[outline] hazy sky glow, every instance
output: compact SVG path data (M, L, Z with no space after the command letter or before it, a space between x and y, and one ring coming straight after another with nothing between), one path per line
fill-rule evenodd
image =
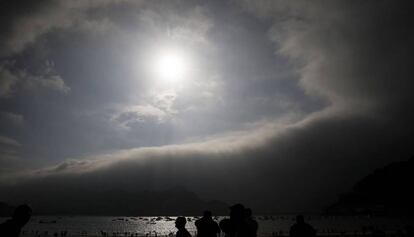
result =
M277 1L81 1L50 1L40 2L13 1L0 3L0 176L2 185L18 185L27 182L42 186L45 179L51 182L76 183L109 189L114 187L144 189L183 186L207 198L243 201L259 209L272 202L272 211L318 210L372 169L391 161L409 158L412 153L412 113L414 84L412 79L413 25L412 7L404 1ZM125 175L132 178L125 182Z

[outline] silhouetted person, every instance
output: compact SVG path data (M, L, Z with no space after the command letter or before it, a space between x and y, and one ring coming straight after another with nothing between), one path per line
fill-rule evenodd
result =
M296 222L290 229L290 237L314 237L316 236L316 232L314 228L310 225L307 223L305 223L304 218L302 215L298 215L296 218Z
M32 213L32 209L27 205L21 205L16 208L12 217L12 218L1 224L0 225L0 236L3 237L18 237L20 234L21 230L25 224L29 221L30 218Z
M245 220L247 224L248 230L248 236L251 237L256 237L257 235L258 227L258 223L257 221L253 219L252 212L253 211L249 208L246 208L245 211Z
M231 207L230 208L230 219L225 219L221 221L220 222L220 227L223 232L224 232L226 237L247 237L249 236L248 225L246 221L245 214L245 209L243 205L241 204L236 204Z
M176 222L175 220L175 225L178 230L176 233L176 237L191 237L191 235L187 230L185 227L186 223L187 222L185 217L177 217Z
M197 236L200 237L218 237L216 236L220 233L220 229L218 225L212 218L212 213L209 211L204 211L203 216L203 217L195 222L195 226L197 227Z

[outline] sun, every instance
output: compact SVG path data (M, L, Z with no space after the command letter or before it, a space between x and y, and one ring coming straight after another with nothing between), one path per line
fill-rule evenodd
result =
M186 74L188 70L188 62L183 52L177 50L170 49L166 50L163 50L158 53L155 58L153 70L158 79L167 82L177 82L182 81Z

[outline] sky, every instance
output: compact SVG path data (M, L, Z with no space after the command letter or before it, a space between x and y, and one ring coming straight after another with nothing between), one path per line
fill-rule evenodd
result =
M404 0L328 1L283 0L265 1L232 0L222 1L147 1L117 0L63 1L48 0L44 1L2 1L0 7L0 187L29 184L35 187L77 185L91 189L159 190L179 186L195 192L202 198L246 203L257 210L272 210L281 212L318 211L335 201L338 195L349 190L355 182L377 168L394 161L405 160L412 156L412 136L414 131L413 90L413 4Z

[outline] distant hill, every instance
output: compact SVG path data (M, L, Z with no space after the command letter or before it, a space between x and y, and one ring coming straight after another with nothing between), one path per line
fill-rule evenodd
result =
M414 194L413 190L414 184L414 157L406 161L396 162L376 170L371 174L356 183L350 192L340 196L338 202L328 208L327 213L336 215L340 214L345 215L370 214L375 215L402 216L414 216Z
M32 206L35 214L40 215L112 215L117 216L170 215L201 215L204 209L208 209L212 211L214 215L222 215L228 213L228 205L220 201L206 201L202 200L195 194L183 188L175 188L163 191L138 191L130 192L122 190L99 191L83 190L67 190L51 191L46 193L42 193L31 191L27 191L25 202Z

